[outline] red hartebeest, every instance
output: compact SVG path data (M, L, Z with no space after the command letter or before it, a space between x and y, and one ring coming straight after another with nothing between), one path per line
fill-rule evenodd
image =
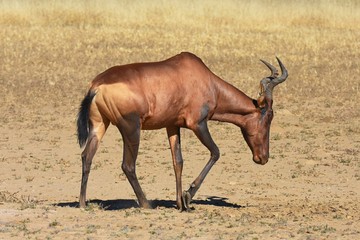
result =
M92 82L89 90L81 104L77 122L79 143L81 147L85 145L85 149L82 153L82 176L80 196L80 207L86 207L86 190L88 178L93 157L110 122L119 129L124 143L122 169L127 177L137 197L140 207L151 208L139 184L135 170L140 138L140 129L148 130L166 128L171 150L176 180L176 199L177 207L181 210L186 210L191 200L197 191L211 168L219 158L219 150L208 131L207 120L214 120L232 123L240 127L243 135L253 155L253 161L262 165L267 163L269 156L269 137L270 125L273 117L272 102L272 92L274 87L285 80L289 74L281 61L277 59L282 72L280 77L276 68L267 62L261 60L271 71L271 75L261 80L259 97L255 100L249 97L233 86L221 79L209 70L202 60L190 53L182 53L164 61L145 63L139 63L113 67L98 75ZM180 127L191 129L203 144L207 147L211 154L210 159L188 190L183 192L181 178L183 163L180 145Z

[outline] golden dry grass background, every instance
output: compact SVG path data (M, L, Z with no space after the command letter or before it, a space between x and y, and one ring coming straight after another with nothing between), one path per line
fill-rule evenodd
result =
M1 67L2 95L8 98L28 102L35 98L46 99L45 103L66 96L64 101L73 102L78 99L86 85L96 74L113 65L139 61L152 61L161 60L176 54L181 51L191 51L203 59L215 73L236 85L250 95L255 95L259 80L268 73L257 59L262 58L274 62L275 55L279 56L290 70L290 77L287 84L278 89L279 94L293 101L322 97L327 100L346 101L351 105L359 94L359 54L360 4L356 0L338 1L283 1L273 0L239 1L145 1L8 1L0 1ZM20 94L20 100L15 96L22 88L24 92Z
M355 0L286 1L274 0L232 1L161 1L42 1L0 0L0 94L1 98L0 135L1 150L0 199L5 217L15 211L18 222L7 222L0 232L6 236L20 236L45 238L45 233L52 237L81 236L85 233L96 238L96 233L110 234L114 232L132 236L158 239L163 233L164 239L208 236L236 238L256 237L273 239L294 237L298 239L315 238L337 238L357 236L360 167L359 163L360 135L358 99L360 95L360 3ZM209 205L197 206L198 211L189 215L174 214L174 209L161 209L151 212L134 209L111 212L84 213L75 209L52 207L50 203L77 200L80 175L80 151L76 146L75 121L79 105L89 83L97 74L114 65L133 62L162 60L182 51L190 51L202 58L212 71L253 97L257 96L259 81L270 72L258 59L264 59L275 64L275 56L279 56L289 71L289 79L274 90L274 117L271 139L271 163L260 170L246 161L232 162L249 156L249 150L239 142L240 133L234 130L233 126L214 123L210 128L222 151L222 158L203 187L205 193L217 192L247 206L239 210ZM118 169L119 135L108 130L110 138L105 138L93 166L89 195L104 199L132 198L130 186ZM143 132L141 154L144 168L139 168L142 183L151 198L174 199L173 189L168 189L167 182L172 181L161 175L172 168L164 132ZM183 132L184 159L193 159L185 162L184 187L196 176L198 168L202 167L207 153L196 139ZM15 193L34 196L43 201L32 206L33 210L16 212L12 203L21 201L20 197L10 200ZM130 227L122 226L108 226L114 218L126 219L131 218ZM168 232L158 220L162 217L167 222ZM154 156L158 156L162 163L154 163ZM148 221L152 222L143 228L140 224ZM81 219L73 227L74 217ZM178 226L178 219L182 220L183 225ZM153 171L160 174L152 177ZM117 192L118 185L124 188ZM92 229L100 224L101 229ZM149 191L157 188L160 192Z

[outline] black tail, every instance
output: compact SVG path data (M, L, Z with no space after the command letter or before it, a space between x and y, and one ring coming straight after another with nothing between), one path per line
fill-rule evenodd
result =
M95 92L90 90L84 98L81 103L78 115L77 124L77 130L78 140L80 147L84 147L83 146L86 142L88 138L90 129L89 114L90 107L92 100L96 94Z

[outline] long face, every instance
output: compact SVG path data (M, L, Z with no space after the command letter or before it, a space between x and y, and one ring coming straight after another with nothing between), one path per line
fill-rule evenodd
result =
M248 145L252 152L253 156L253 160L255 163L263 165L267 163L269 158L269 142L270 128L271 122L273 118L273 112L271 107L267 108L264 108L255 113L249 118L244 127L241 128L242 133Z
M271 73L270 77L263 78L260 82L260 90L258 99L254 101L257 108L256 111L250 114L245 123L241 128L244 137L253 154L253 161L258 164L262 164L263 165L267 163L269 158L269 143L270 127L273 116L272 103L273 105L272 92L274 87L283 82L287 79L288 73L285 67L282 63L278 57L277 59L282 73L280 77L277 70L277 69L266 61L260 60L270 69Z

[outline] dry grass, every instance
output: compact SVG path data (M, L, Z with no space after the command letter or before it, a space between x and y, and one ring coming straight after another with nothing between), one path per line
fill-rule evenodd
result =
M113 0L103 1L94 0L90 1L44 1L40 0L34 1L26 1L22 0L8 1L1 1L2 12L1 23L28 26L38 25L45 26L100 26L117 26L124 23L137 25L168 24L183 26L205 25L211 27L226 26L237 21L236 25L245 26L250 29L259 28L264 29L262 23L268 28L287 26L344 27L359 28L356 24L359 16L359 5L357 1L351 0L342 1L338 0L302 1L259 0L255 1L235 1L227 0L220 3L216 1L166 1L162 0L152 1L117 1Z
M61 1L16 1L0 1L1 46L5 50L0 53L1 65L1 94L14 104L21 102L42 104L43 99L46 103L58 104L54 100L67 95L62 104L71 104L77 101L85 90L87 83L99 72L112 65L138 61L153 61L163 59L182 51L192 51L198 55L219 75L243 89L246 93L255 96L259 80L268 72L258 61L259 57L274 61L274 55L280 56L289 68L290 76L288 83L277 90L276 94L293 101L311 97L321 98L324 103L333 99L346 104L354 104L353 99L359 96L359 64L356 58L360 51L359 35L360 31L360 7L357 1L294 1L286 2L273 0L253 1L225 1L219 4L215 1L151 1Z
M17 191L17 193L11 193L7 191L0 191L0 204L7 203L16 203L20 204L20 209L23 210L29 208L35 208L39 201L30 196L24 196L26 195L17 196L19 195Z
M220 5L215 1L150 1L24 1L0 1L0 46L4 50L0 52L0 93L5 100L1 107L3 114L0 118L2 123L9 123L14 120L20 124L26 119L31 118L39 122L46 113L53 124L52 129L73 125L79 102L86 90L88 82L100 72L113 65L141 61L152 61L161 60L183 51L190 51L200 56L213 71L224 79L231 82L249 95L256 97L259 80L268 74L268 70L258 61L259 57L274 62L274 56L278 55L288 68L290 75L288 81L275 90L275 109L284 110L299 117L302 122L311 119L318 123L323 122L341 123L340 132L346 132L351 135L359 134L359 128L353 124L359 116L356 99L360 97L360 68L358 58L360 54L360 6L357 1L286 1L269 0L247 1L223 1ZM43 133L37 133L30 139L36 143L42 141ZM307 141L309 137L299 131L301 137ZM60 123L55 123L59 116L65 120ZM285 134L284 138L291 138L293 134Z

